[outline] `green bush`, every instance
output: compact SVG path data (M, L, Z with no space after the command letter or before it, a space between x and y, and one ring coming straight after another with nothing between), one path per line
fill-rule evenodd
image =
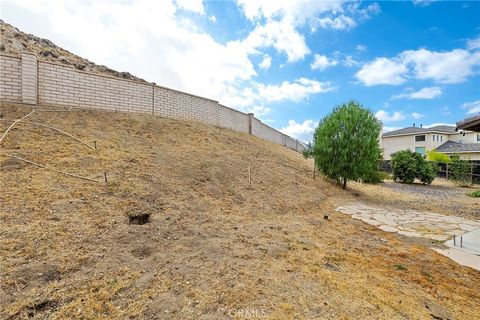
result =
M423 156L418 153L407 150L403 150L392 154L391 167L392 167L393 177L394 181L398 181L402 183L412 184L416 178L425 184L431 184L435 177L435 169L432 163L425 160Z
M458 159L454 159L449 165L449 179L458 185L463 186L467 186L471 185L471 166L469 162L470 161Z
M410 184L414 182L417 172L417 166L415 158L413 153L409 150L404 150L396 152L392 155L391 165L393 176L394 181L399 181L403 183L407 183Z
M480 190L478 190L468 193L467 194L468 196L478 198L480 197Z
M417 178L424 184L431 184L435 178L436 172L435 168L434 167L434 163L429 162L422 159L423 161L419 163L418 172Z

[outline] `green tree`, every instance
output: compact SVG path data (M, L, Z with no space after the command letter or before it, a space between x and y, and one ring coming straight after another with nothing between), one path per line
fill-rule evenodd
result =
M427 152L427 159L430 161L445 163L447 163L451 162L449 156L443 153L437 152L436 150L432 150Z
M328 115L321 120L314 134L313 152L316 165L319 171L329 178L342 183L344 190L347 185L347 180L356 180L364 177L374 171L378 170L378 160L382 154L379 145L380 125L372 112L364 107L359 103L354 101L350 101L337 107Z

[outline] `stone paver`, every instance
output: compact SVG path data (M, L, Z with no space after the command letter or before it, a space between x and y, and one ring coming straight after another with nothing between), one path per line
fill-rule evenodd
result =
M335 211L338 211L375 226L387 232L394 232L411 237L422 237L443 242L451 248L445 249L433 248L438 252L450 258L460 264L480 270L480 221L475 221L456 216L447 216L440 214L429 212L424 212L413 210L389 209L379 208L370 206L360 203L351 203L353 204L337 207ZM459 248L453 245L453 240L447 240L461 235L465 238L463 243L465 248Z
M466 219L462 217L448 216L435 213L410 210L399 210L379 208L370 206L360 203L354 203L349 205L337 207L337 211L350 215L354 218L378 227L384 231L395 232L405 235L423 237L439 241L444 241L451 238L454 235L459 235L480 228L480 221L474 221Z

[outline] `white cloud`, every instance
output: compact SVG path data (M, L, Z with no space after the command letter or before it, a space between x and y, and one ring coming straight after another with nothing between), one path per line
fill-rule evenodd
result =
M270 56L267 54L266 53L263 57L263 60L260 62L259 67L262 69L266 70L270 68L272 60L271 56Z
M380 84L397 85L405 82L405 75L408 71L407 67L400 62L393 60L385 58L377 58L371 62L366 64L356 73L356 77L367 86L380 85Z
M309 0L288 1L266 0L262 1L236 0L248 19L254 21L261 19L263 17L267 19L272 19L278 17L284 18L297 25L302 24L308 19L316 16L322 13L331 12L342 11L342 5L343 1L307 1Z
M474 67L480 65L480 52L474 53L461 49L457 49L446 52L434 52L424 49L417 50L411 50L405 51L400 55L404 64L412 64L415 78L424 80L428 79L443 83L457 83L462 82L474 73Z
M261 117L267 114L271 111L271 109L262 105L257 105L250 108L245 112L253 113L257 117Z
M205 10L203 4L203 0L175 0L175 2L179 8L196 13L201 15L205 15Z
M381 121L386 122L391 122L405 120L406 117L400 112L394 112L391 114L388 112L384 110L379 110L375 115L376 118Z
M310 51L303 36L298 29L308 23L313 33L318 28L330 28L340 30L354 28L357 24L356 19L360 20L369 18L371 14L375 14L379 12L379 5L375 3L365 6L358 3L354 5L347 1L342 0L332 1L310 1L306 0L288 1L266 0L262 1L236 0L239 6L246 17L256 25L249 42L254 43L253 47L259 47L267 45L275 47L278 51L286 54L289 62L294 62L303 59Z
M413 118L417 120L423 118L424 116L425 115L415 112L414 111L411 115Z
M457 126L455 124L447 123L433 123L431 124L422 126L425 128L429 128L437 126L455 126L453 127Z
M469 39L467 42L467 49L469 50L473 50L480 49L480 37L479 37L475 39Z
M329 59L327 56L323 55L315 54L314 57L314 61L311 65L311 69L314 70L320 70L322 71L329 67L334 66L338 64L338 61L334 59Z
M328 28L339 30L350 29L356 26L358 24L352 18L344 15L340 15L340 16L334 18L328 17L317 19L313 25L313 28L320 27L324 29L330 29Z
M212 23L216 23L216 16L215 15L211 15L209 18L209 19Z
M418 91L399 94L394 96L391 98L392 100L399 99L433 99L440 96L442 93L442 89L439 87L425 87Z
M342 65L349 67L356 66L360 65L361 63L353 58L352 56L348 55L342 60Z
M461 108L467 110L467 114L469 114L480 113L480 100L475 100L477 101L467 102L463 104L462 104Z
M364 52L367 51L367 46L360 44L356 46L356 50L360 52Z
M436 0L412 0L412 1L414 5L415 6L424 7L428 6L434 2L438 1Z
M439 52L430 51L426 49L421 49L417 50L410 50L404 51L392 58L381 57L367 63L357 72L356 77L367 86L382 84L398 85L404 82L407 76L422 80L432 80L439 83L459 83L464 81L469 77L475 74L476 70L480 65L480 51L472 52L462 49L455 49L451 51Z
M389 126L385 126L382 128L384 133L396 130L403 128L401 127Z
M227 88L223 100L225 105L234 106L246 112L251 112L264 114L268 113L271 109L266 107L266 105L283 102L300 102L307 99L312 95L336 90L336 87L327 82L317 82L319 81L304 78L300 78L293 81L284 81L279 84L266 84L255 82L249 87L244 88L240 90L231 86Z
M299 33L291 23L287 23L283 21L270 21L263 25L257 25L256 27L242 43L245 49L250 53L256 53L258 48L273 46L278 52L286 53L288 62L294 62L303 59L310 51L306 44L304 37Z
M315 129L318 124L312 120L306 120L302 123L298 123L294 120L289 120L288 125L279 130L285 134L295 138L304 142L312 141L313 135Z
M275 102L288 101L299 102L308 98L312 94L324 93L337 89L328 82L321 82L304 78L299 78L293 82L285 81L278 85L269 85L259 84L257 85L258 93L258 98L263 101L270 102Z

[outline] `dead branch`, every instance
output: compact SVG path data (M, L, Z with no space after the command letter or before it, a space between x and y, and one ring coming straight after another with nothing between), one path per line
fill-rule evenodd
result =
M41 164L13 155L4 153L2 153L3 155L23 161L36 166L39 167L55 172L69 176L86 180L94 182L101 182L103 181L96 180L91 178L85 177L79 175L66 172L51 168Z
M68 110L62 109L54 109L50 110L46 109L38 109L37 112L69 112L75 107L69 107L69 109Z
M35 110L34 108L31 112L21 118L14 121L5 132L0 139L0 143L1 143L10 130L19 122L26 118L35 112Z
M26 121L22 121L22 123L45 127L63 134L68 136L73 139L85 145L90 148L95 150L95 147L87 143L72 135L57 128L43 124L39 123ZM0 119L0 121L9 121L6 119Z

